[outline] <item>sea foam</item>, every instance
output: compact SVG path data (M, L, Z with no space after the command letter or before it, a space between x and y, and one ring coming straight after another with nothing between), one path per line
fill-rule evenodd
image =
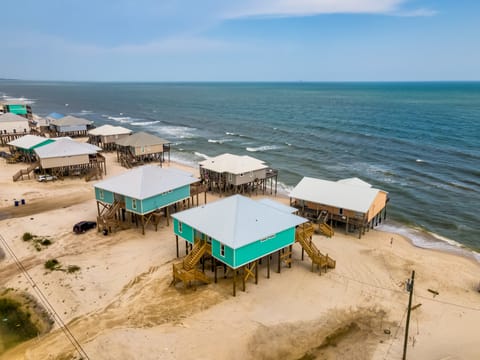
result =
M260 152L279 149L281 148L281 146L275 145L263 145L265 146L255 147L247 147L246 150L250 152Z

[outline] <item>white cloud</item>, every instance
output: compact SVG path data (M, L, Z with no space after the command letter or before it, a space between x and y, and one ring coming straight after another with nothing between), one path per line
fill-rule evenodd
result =
M426 9L420 9L402 13L401 6L405 4L408 0L247 0L236 2L228 9L223 14L224 18L229 19L256 17L293 17L310 16L322 14L346 13L359 14L381 14L411 16L427 16L434 15L433 11Z

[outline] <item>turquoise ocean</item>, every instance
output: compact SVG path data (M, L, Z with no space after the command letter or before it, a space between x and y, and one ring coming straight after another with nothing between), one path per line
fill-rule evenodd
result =
M249 155L264 160L279 171L282 192L286 194L305 176L334 180L350 177L358 177L390 193L387 222L379 228L407 236L418 246L436 248L468 254L480 260L479 254L471 251L480 249L479 207L480 203L480 82L384 83L129 83L45 82L1 80L0 85L0 98L16 97L31 101L33 112L43 117L52 111L92 119L97 126L104 124L122 125L136 131L147 131L172 141L172 160L195 166L200 160L226 152Z

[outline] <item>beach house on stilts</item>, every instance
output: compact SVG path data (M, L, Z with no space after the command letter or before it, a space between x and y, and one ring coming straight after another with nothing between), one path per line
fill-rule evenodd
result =
M125 167L130 168L134 166L143 165L149 162L159 162L161 165L165 160L165 154L167 154L168 161L170 161L170 142L154 135L144 132L139 132L115 141L117 148L117 160Z
M201 179L207 186L210 191L215 191L221 194L226 193L240 194L261 191L264 195L270 185L270 193L277 193L277 187L278 171L271 168L262 161L246 155L242 156L226 153L218 156L209 158L199 163Z
M317 248L311 243L311 236L314 232L309 232L303 225L309 221L290 212L297 210L280 204L274 206L270 203L256 201L241 195L234 195L215 202L173 214L177 256L179 256L179 237L185 240L186 250L186 256L182 262L173 265L173 285L181 281L185 286L196 281L208 283L210 279L205 273L205 264L208 260L214 273L215 282L217 282L217 267L223 267L225 276L230 272L233 276L233 295L236 296L236 289L237 279L242 281L242 288L245 292L245 283L250 277L258 284L258 269L263 260L267 265L267 278L270 278L270 265L272 258L277 258L277 271L280 272L282 262L286 263L290 268L292 259L292 245L298 240L304 248L310 242L309 251ZM318 252L317 256L323 256L322 264L325 268L336 266L332 260ZM200 262L203 270L197 268ZM320 260L316 256L315 261Z
M40 168L43 173L48 173L59 178L66 176L81 176L85 175L87 181L94 173L97 178L102 176L102 172L106 174L106 160L99 152L102 148L86 143L77 142L68 138L63 138L33 149L39 162Z
M361 179L353 178L333 181L304 177L290 193L290 204L300 210L301 215L318 223L321 231L328 236L333 236L333 226L340 223L344 224L346 233L353 231L358 231L359 239L367 231L380 223L386 216L386 209L389 198L387 192L373 187Z
M131 170L98 183L94 185L97 204L98 218L98 231L111 232L126 225L126 221L140 225L143 235L148 224L153 224L156 230L161 217L165 217L168 221L170 212L190 206L191 193L190 186L200 181L191 174L174 168L164 168L154 165L146 165Z
M51 137L76 137L87 136L87 131L94 128L93 121L68 115L69 116L62 117L58 119L54 119L50 121L50 133Z
M46 145L55 141L55 139L48 138L35 135L28 134L9 142L8 144L10 152L14 156L18 156L22 160L26 162L33 162L37 161L37 158L34 149Z
M93 144L100 147L105 151L112 151L116 150L116 144L115 142L128 136L132 135L132 130L119 126L114 126L107 124L88 131L89 143Z
M22 116L18 115L14 113L6 113L1 115L0 116L0 145L3 146L9 142L30 133L30 127L28 119Z

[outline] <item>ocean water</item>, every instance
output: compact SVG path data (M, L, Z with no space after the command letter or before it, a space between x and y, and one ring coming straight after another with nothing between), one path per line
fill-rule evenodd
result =
M409 236L417 245L461 250L463 246L480 250L480 227L477 219L480 200L480 82L398 83L89 83L0 81L0 96L23 97L32 100L33 111L40 115L57 112L79 116L94 120L96 124L118 124L137 131L147 131L173 141L172 159L192 165L208 157L227 152L250 155L263 160L278 169L282 190L287 193L304 175L332 180L356 176L390 193L388 216L391 221L383 228Z

